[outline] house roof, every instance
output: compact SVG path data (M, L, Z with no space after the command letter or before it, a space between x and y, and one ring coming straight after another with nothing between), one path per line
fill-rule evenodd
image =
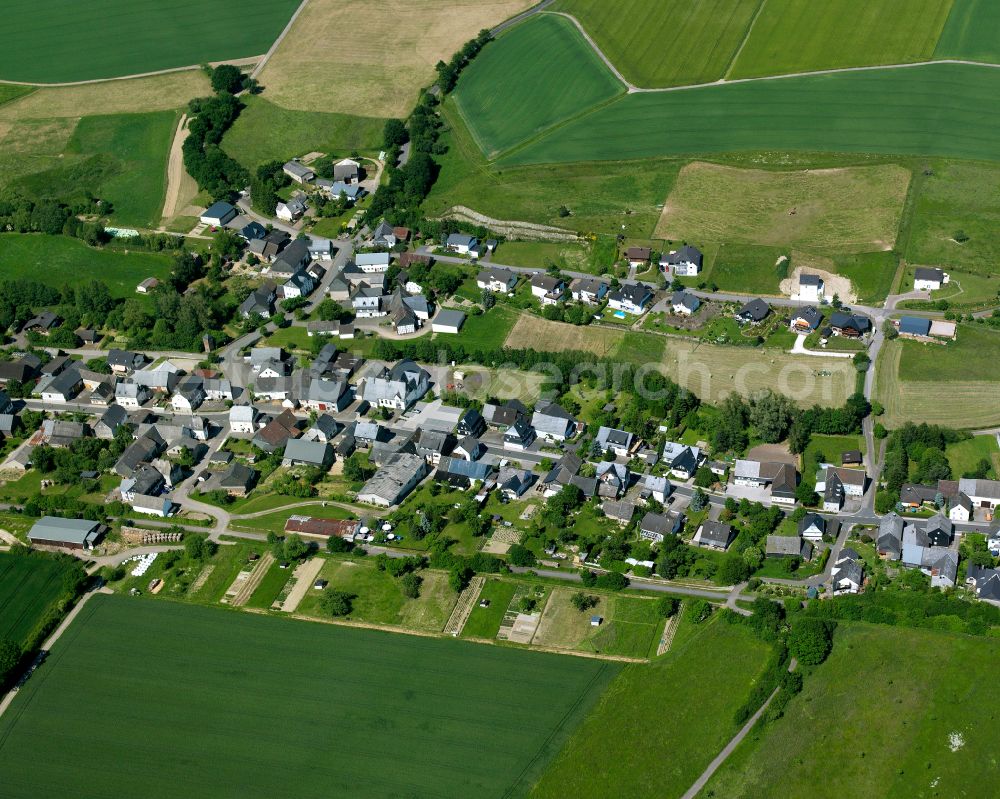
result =
M797 320L801 320L807 324L810 328L814 330L818 328L822 321L822 313L814 306L805 306L794 313L793 319Z
M652 290L646 284L640 283L622 285L618 290L611 293L611 298L620 301L624 300L639 307L649 301L653 294Z
M819 275L800 273L799 280L800 286L807 286L818 287L822 285L823 281Z
M920 336L928 336L930 331L931 324L931 320L917 317L905 316L899 320L899 333Z
M830 326L835 329L846 330L856 330L860 335L871 329L871 321L868 317L858 314L850 314L839 311L831 314L829 321Z
M482 481L492 472L493 466L480 461L469 461L460 458L442 457L435 476L447 478L453 476Z
M454 310L441 310L434 319L433 323L437 325L460 327L464 323L466 316L465 312Z
M798 528L799 535L812 529L818 530L821 534L826 532L826 522L825 518L815 513L808 513L799 521Z
M673 532L676 519L666 514L660 514L651 512L647 512L643 517L640 523L640 531L652 533L664 536Z
M600 445L602 450L606 450L611 445L619 447L630 448L635 435L626 431L603 426L598 429L596 440Z
M553 402L536 410L532 417L531 424L538 432L556 435L565 435L570 427L576 425L576 419L570 414L558 405Z
M69 519L49 516L45 516L35 522L28 534L31 540L61 543L74 543L82 546L91 542L95 539L100 528L100 522L81 519Z
M693 263L699 266L702 264L703 256L700 250L693 246L689 245L685 245L679 249L668 253L662 256L661 262L670 265L676 265L684 263Z
M959 491L965 494L969 497L1000 500L1000 481L968 478L963 478L959 480Z
M706 519L702 524L700 530L701 535L700 539L702 542L717 543L724 546L728 544L732 538L732 528L730 525L709 519Z
M926 267L917 267L915 270L915 280L920 280L942 282L944 279L944 271L938 268Z
M324 466L329 455L329 443L302 439L290 439L286 445L283 459L302 462L318 466Z
M767 317L771 310L767 302L759 298L757 298L746 303L738 312L738 316L754 321L760 321Z
M626 250L626 258L630 260L649 260L651 253L651 248L647 247L631 247Z
M765 551L766 555L787 556L796 556L808 558L811 553L812 547L808 541L798 536L767 535L766 540L766 546Z
M701 304L701 300L689 291L682 290L674 292L672 299L673 306L682 306L692 312L697 311Z

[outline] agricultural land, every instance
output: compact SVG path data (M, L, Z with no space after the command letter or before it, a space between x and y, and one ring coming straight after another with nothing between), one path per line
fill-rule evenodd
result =
M8 639L23 645L40 621L65 593L62 581L67 569L67 563L46 557L18 556L0 552L0 639Z

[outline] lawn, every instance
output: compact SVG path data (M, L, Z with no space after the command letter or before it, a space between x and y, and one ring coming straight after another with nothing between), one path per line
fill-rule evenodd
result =
M55 607L64 594L62 579L67 570L66 564L54 557L37 552L27 556L22 556L0 553L0 640L9 639L20 645L27 643L33 631L49 610Z
M158 253L133 252L127 253L89 247L81 240L59 236L5 233L0 236L0 271L6 279L29 279L57 287L85 280L98 280L107 284L113 296L124 298L135 296L135 286L144 279L151 276L163 279L170 273L171 257Z
M468 315L464 324L459 333L459 340L468 351L494 351L503 346L508 334L519 318L519 313L516 309L503 305L496 305L489 311L480 315Z
M902 357L900 363L899 376L902 381L925 381L974 380L994 382L1000 379L996 367L1000 351L1000 331L977 325L963 324L957 329L957 339L944 345L911 341L902 341Z
M895 251L882 250L851 255L838 255L834 257L832 271L849 279L859 302L874 304L883 301L892 288L892 284L898 265L899 258Z
M448 152L438 157L441 173L424 205L427 213L436 216L459 204L495 218L527 221L587 233L614 235L624 231L629 236L650 237L681 163L673 160L611 161L600 163L589 162L496 169L489 165L456 111L453 100L449 99L442 106L444 118L449 127L442 139L448 146ZM564 206L571 212L569 217L561 217L558 210Z
M409 599L403 596L397 579L382 571L376 569L374 562L363 559L328 559L319 573L319 578L328 580L331 587L348 592L355 596L352 612L347 619L385 625L392 625L432 632L441 632L455 604L457 595L447 586L447 574L426 570L419 573L423 580L419 599ZM323 613L319 605L320 591L310 591L296 610L301 615L323 617Z
M863 436L857 435L836 436L815 434L810 438L810 442L801 458L801 472L803 481L812 485L815 481L816 472L821 462L831 463L837 466L842 466L841 456L845 452L851 450L860 450L863 454L866 449Z
M223 149L236 160L251 170L262 163L274 160L283 161L315 151L346 157L355 150L377 151L381 145L384 120L379 118L356 116L333 112L289 110L258 96L245 98L246 107L224 137Z
M1000 474L1000 449L995 435L984 435L947 445L946 454L952 469L954 478L961 477L964 473L974 471L982 459L992 463L994 475Z
M246 603L247 608L268 609L280 594L291 576L291 572L287 569L281 569L278 561L273 562L257 588Z
M779 247L742 244L734 244L720 245L710 273L706 270L708 277L722 290L750 294L779 295L779 283L789 275L788 250ZM780 262L781 256L785 256L785 260Z
M461 637L469 637L491 639L495 639L506 611L517 587L516 583L490 577L484 585L478 599L489 599L489 606L485 608L478 605L478 600L461 632Z
M1000 224L1000 164L953 161L931 163L932 175L922 175L915 200L910 240L905 253L907 261L912 264L952 267L981 274L997 274L1000 258L1000 239L994 234ZM955 237L958 232L964 233L965 241L958 241Z
M954 58L992 62L1000 61L1000 50L995 33L1000 27L1000 6L993 0L953 0L951 11L934 53L936 58Z
M841 623L830 658L806 679L804 691L790 702L781 718L755 730L711 780L702 796L733 797L788 796L831 797L876 795L889 797L986 796L995 773L994 760L996 711L992 709L990 680L1000 649L999 641L932 631ZM905 653L906 668L899 668L900 653Z
M654 655L665 621L657 614L655 600L636 597L592 594L598 601L594 607L585 611L578 610L570 603L576 589L555 588L546 604L533 643L546 647L642 658ZM602 617L603 621L599 627L593 627L589 621L594 615Z
M617 254L614 238L603 236L592 242L549 242L513 241L504 243L495 258L507 265L535 268L545 270L552 264L564 271L585 272L600 275L610 271Z
M712 86L676 92L632 94L577 117L499 161L503 167L526 164L629 159L710 152L772 151L906 154L992 160L1000 159L1000 144L992 133L1000 123L1000 106L991 101L1000 93L1000 71L975 65L940 65L844 73Z
M24 120L16 123L13 135L13 151L8 151L8 157L21 156L21 162L2 166L0 178L32 196L57 199L71 206L94 197L110 202L112 223L121 226L154 227L158 224L164 200L168 151L178 117L177 111L138 113L85 116L78 121L61 119Z
M695 161L682 169L667 202L654 235L662 239L740 243L789 247L825 253L854 253L893 247L910 178L910 170L894 165L833 169L784 171L745 169Z
M532 0L321 0L310 0L260 74L261 84L266 87L268 97L282 108L311 111L318 108L349 112L356 109L372 116L406 118L413 108L420 90L433 85L436 62L449 60L469 39L532 6Z
M515 27L493 44L488 44L474 61L464 70L454 95L457 107L484 152L490 158L553 125L593 106L607 101L623 92L624 88L606 67L573 24L566 18L543 14Z
M612 3L601 0L561 0L553 8L575 16L619 70L631 81L641 87L660 87L710 82L723 77L746 35L761 0L706 0L696 3L685 0L622 0Z
M539 799L573 796L582 799L617 796L681 796L736 731L733 719L736 708L745 701L766 660L768 649L744 628L715 621L696 629L695 635L674 646L666 656L652 664L627 665L530 794Z
M747 40L727 77L742 78L847 67L887 64L896 64L930 60L948 16L951 0L868 0L862 4L854 0L826 0L820 3L797 0L766 0Z
M246 0L240 4L239 24L228 24L205 16L223 8L213 9L193 0L104 0L98 13L88 6L52 0L9 0L5 7L6 45L0 55L0 80L51 83L101 79L261 55L268 50L299 3L295 0Z
M28 682L0 724L0 771L5 774L4 795L11 798L71 793L100 771L102 792L117 795L214 797L231 794L236 784L246 797L301 795L357 795L359 784L371 796L497 797L523 794L619 669L611 663L460 642L311 624L173 603L95 596L53 651L41 672ZM59 757L39 759L33 754L57 733L62 743ZM308 662L310 679L291 679ZM393 769L385 769L386 747L391 747ZM127 757L140 765L121 768Z
M881 421L890 429L914 420L956 428L976 429L1000 425L1000 406L996 401L1000 386L995 370L982 373L972 368L964 369L967 357L980 366L991 361L989 352L961 350L963 354L955 358L949 357L955 350L897 340L885 343L876 364L875 397L885 408L885 416ZM932 375L923 379L900 378L902 361L909 374ZM959 330L959 344L968 327L963 325Z
M297 351L307 353L313 352L312 348L313 340L309 335L305 327L288 325L288 327L280 328L266 338L266 341L260 345L267 346L280 347L288 351Z
M990 276L974 273L948 269L949 281L939 290L930 292L931 301L947 300L952 308L974 308L986 305L991 307L997 305L1000 292L1000 276ZM916 267L908 266L903 277L902 291L912 291L913 287ZM913 307L917 308L925 306L923 300L909 300L902 303L901 308Z

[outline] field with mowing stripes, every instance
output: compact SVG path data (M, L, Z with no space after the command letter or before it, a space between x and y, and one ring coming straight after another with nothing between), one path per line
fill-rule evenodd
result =
M560 121L622 93L625 89L610 72L571 22L564 18L552 15L542 15L516 27L497 41L488 45L464 72L454 98L463 118L474 123L472 129L481 148L490 157Z
M1000 28L1000 5L994 0L954 0L949 17L939 40L935 52L935 58L953 58L975 60L994 63L1000 61L1000 40L997 36L997 32Z
M21 556L0 553L0 639L10 639L22 645L46 613L64 593L62 579L67 570L64 564L57 559L41 555Z
M56 0L8 0L4 7L5 45L0 54L0 80L46 83L70 82L108 78L265 54L298 5L300 0L242 0L237 18L226 18L224 4L189 0L104 0L99 8Z
M637 86L652 88L708 82L722 78L744 39L761 0L635 0L559 0L552 9L573 15L625 77Z
M949 13L952 0L824 0L820 2L797 0L765 0L747 41L727 77L731 79L849 67L905 63L930 60Z
M994 100L1000 93L1000 69L963 65L932 65L920 67L845 73L716 86L669 93L634 93L565 124L499 161L501 165L628 159L710 152L768 151L834 152L934 155L1000 161L1000 143L994 133L1000 124L1000 107Z
M74 793L100 773L101 794L165 799L174 797L358 795L359 785L367 796L501 797L523 795L620 668L612 663L452 641L314 624L174 603L95 595L0 721L0 773L4 773L4 797L13 799ZM56 737L60 740L59 757L38 758L36 752Z

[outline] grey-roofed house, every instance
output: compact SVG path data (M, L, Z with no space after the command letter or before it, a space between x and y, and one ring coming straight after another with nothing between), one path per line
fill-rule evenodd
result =
M489 464L451 457L442 457L434 475L435 480L445 482L454 487L465 489L469 489L477 482L484 482L492 472L494 467Z
M850 338L857 338L863 336L871 330L871 321L868 317L858 314L851 314L841 311L836 311L830 317L829 322L829 326L832 332L838 335Z
M884 559L896 561L902 557L903 537L905 522L896 512L890 512L880 519L876 544L876 548L880 557Z
M977 597L981 600L995 605L1000 606L1000 570L969 563L967 571L966 583L975 591Z
M602 301L610 289L610 284L605 280L595 277L579 277L574 279L570 282L569 290L572 297L577 301L593 305Z
M532 416L531 423L537 434L546 440L556 442L563 441L573 436L576 430L577 420L571 414L555 403L549 403L536 409Z
M49 516L45 516L38 520L28 532L29 541L34 545L51 546L73 549L92 549L100 540L103 534L103 526L98 522L81 519L69 519Z
M629 523L634 515L636 510L636 505L632 502L628 500L612 500L610 499L603 502L602 509L606 517L622 525Z
M914 275L914 290L919 291L934 291L940 289L942 285L948 282L948 275L942 270L938 268L926 267L916 267Z
M523 450L531 446L536 438L536 430L521 416L511 425L507 429L504 433L503 440L503 444L505 448L519 450Z
M324 469L328 468L333 460L333 451L328 443L301 438L289 440L285 447L282 463L283 466L306 466Z
M251 292L239 307L239 312L242 317L248 319L252 317L269 317L273 314L276 297L276 286L272 281L267 281Z
M812 554L813 546L808 540L798 536L767 535L765 553L767 557L798 557L804 560L809 560Z
M411 360L402 360L390 368L386 367L378 374L365 380L362 398L374 405L402 410L406 410L429 391L429 373Z
M477 287L481 289L488 290L497 293L510 294L516 286L518 278L516 274L509 269L497 267L490 267L479 272L477 276Z
M928 545L934 547L945 547L949 546L954 536L954 523L948 518L939 513L928 520L925 526L925 533L928 539Z
M596 479L598 483L598 496L616 499L623 495L627 489L631 478L631 474L626 466L613 462L603 461L596 467Z
M854 549L844 548L831 570L831 576L833 584L833 594L837 595L858 593L864 581L864 571L863 562L859 554Z
M456 434L460 436L480 436L485 432L486 428L485 420L477 408L468 408L461 414L456 427Z
M303 437L305 440L312 441L330 442L338 433L342 426L336 419L328 414L324 413L316 418L312 425L305 433Z
M388 507L399 504L428 473L428 467L424 458L415 454L400 452L390 457L361 489L356 498L358 502Z
M69 368L56 375L41 392L42 402L51 403L66 403L72 400L82 388L82 381L79 372L76 368Z
M388 441L391 436L388 430L377 423L366 421L358 421L354 427L353 434L357 446L364 448L368 448L379 442L383 442Z
M106 360L113 373L120 374L128 374L138 369L141 369L145 363L146 359L144 355L140 353L116 348L112 348L107 352Z
M686 290L682 290L673 292L671 301L673 313L677 315L689 316L696 312L701 306L701 300L692 293Z
M520 498L536 480L536 475L531 471L507 466L500 468L497 478L497 489L509 499L514 500Z
M43 440L50 446L56 448L69 447L79 439L89 436L90 432L89 426L83 423L49 419L42 421L41 431Z
M651 288L643 283L623 285L618 289L608 292L608 307L614 310L637 315L643 313L647 305L653 300L654 294Z
M196 375L187 375L178 382L171 400L171 404L174 411L180 413L190 413L197 409L204 402L206 395L204 389L204 379Z
M296 182L302 184L311 182L316 176L315 172L310 168L298 161L292 160L283 164L282 172Z
M454 436L446 432L423 428L418 431L415 441L415 451L431 464L438 464L442 457L450 454L456 442Z
M321 378L311 380L301 403L310 410L323 411L331 410L342 411L354 400L348 384L345 380L333 380Z
M650 498L663 504L673 491L673 487L669 481L665 476L650 475L645 476L643 482L643 488L640 495L646 498Z
M713 549L726 550L734 538L732 527L730 525L709 519L705 519L699 527L692 541L699 546Z
M96 437L102 439L110 439L114 438L120 428L128 423L128 413L124 408L118 405L113 405L108 407L94 426L94 432Z
M817 542L821 540L826 531L827 527L826 519L822 516L816 513L808 513L798 522L798 532L800 536L812 542Z
M239 462L235 462L209 482L212 490L222 490L232 496L245 496L252 490L257 478L257 471Z
M974 506L989 509L996 509L1000 503L1000 481L970 478L960 478L958 486L958 491L966 495Z
M642 538L657 543L663 541L666 535L679 533L683 526L683 517L676 513L660 513L647 512L643 517L639 526L639 531Z
M479 242L476 237L464 234L457 233L453 233L447 236L445 243L445 248L453 252L460 254L470 254L476 251Z
M756 324L762 322L771 313L771 309L767 302L759 298L757 298L748 302L739 309L736 314L736 320L743 324Z
M237 215L237 209L230 203L223 201L217 201L200 214L200 223L218 227L224 226Z
M690 245L685 245L679 249L661 255L659 264L662 271L667 274L672 274L676 276L696 276L701 270L703 262L703 255L700 250Z
M698 447L685 445L674 442L667 442L664 446L662 458L663 462L672 473L683 479L689 479L694 475L703 459L702 453Z
M805 306L791 311L790 326L794 332L806 334L818 329L823 319L822 313L814 306Z
M609 450L619 457L627 457L631 449L635 439L634 434L626 431L604 426L600 426L599 430L595 439L595 443L603 454Z

